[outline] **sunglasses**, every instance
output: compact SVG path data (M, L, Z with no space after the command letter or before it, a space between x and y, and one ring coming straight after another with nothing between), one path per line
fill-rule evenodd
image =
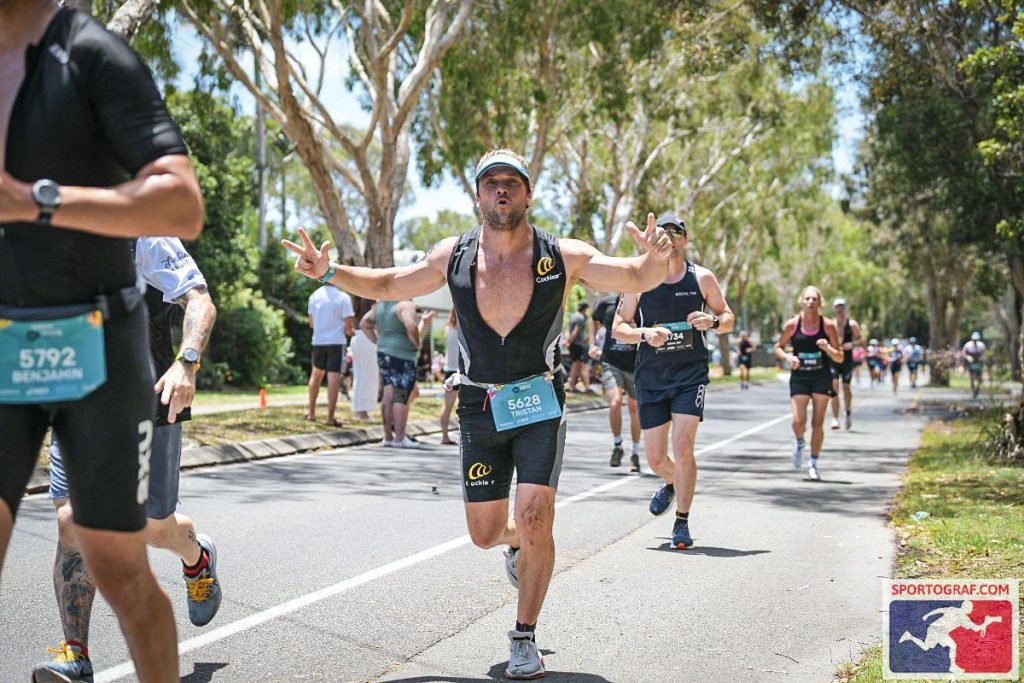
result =
M673 237L685 237L687 233L685 229L681 227L672 225L670 225L663 227L666 233Z

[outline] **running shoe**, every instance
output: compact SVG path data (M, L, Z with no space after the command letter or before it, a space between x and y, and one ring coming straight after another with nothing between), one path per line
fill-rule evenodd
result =
M845 419L845 428L846 430L850 430L852 425L852 417L850 413L847 413Z
M676 518L673 530L672 543L673 547L683 550L694 545L688 526L688 520Z
M94 681L92 661L75 645L69 645L65 642L61 642L58 647L52 647L47 650L56 656L52 661L38 664L32 669L31 683L65 683L81 681L90 683Z
M802 467L802 458L804 446L804 442L800 442L798 441L795 446L792 457L792 464L794 468L799 469Z
M611 467L619 467L623 458L624 452L621 446L614 446L609 463Z
M834 430L839 430L840 428L840 424L838 418L833 417L831 424L831 429Z
M509 662L504 676L511 679L535 679L545 677L544 663L534 640L534 633L514 631L509 631Z
M207 555L207 566L195 577L185 577L189 617L191 622L197 626L203 626L211 622L219 609L222 597L221 590L216 571L217 555L216 547L208 536L204 534L198 534L197 540L202 550Z
M663 484L652 497L649 507L651 514L655 516L659 516L667 511L671 504L674 498L674 489L668 484Z
M819 472L817 466L811 463L807 471L807 478L812 481L819 481L821 480Z
M633 452L630 457L630 473L640 473L641 469L639 455Z
M381 446L386 448L395 447L396 443L395 441L386 439L382 439L380 443Z
M517 564L519 548L508 547L504 552L505 565L507 576L512 586L518 589Z
M420 443L416 441L407 435L402 441L396 441L392 442L392 447L396 448L409 449L416 449L420 448Z

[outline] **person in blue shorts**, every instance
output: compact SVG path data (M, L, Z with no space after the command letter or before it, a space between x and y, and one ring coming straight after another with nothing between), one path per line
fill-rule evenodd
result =
M711 329L726 333L733 328L735 317L724 297L714 273L687 258L688 235L685 222L673 213L660 216L657 222L673 240L668 274L658 287L641 294L624 293L614 327L615 338L626 344L638 344L634 374L647 460L650 468L665 481L652 498L648 509L656 516L666 512L676 497L676 511L671 544L678 549L685 549L694 545L688 522L698 473L694 452L697 429L703 418L709 375L709 352L704 333ZM672 451L669 455L670 432Z

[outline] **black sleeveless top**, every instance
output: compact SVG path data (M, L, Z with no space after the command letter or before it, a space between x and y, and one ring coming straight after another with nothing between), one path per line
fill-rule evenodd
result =
M795 320L796 328L791 339L794 354L801 358L801 366L795 371L803 373L821 372L825 373L829 372L828 357L826 353L817 347L817 339L828 339L825 329L825 316L819 316L819 327L816 333L809 335L804 333L800 315ZM800 354L806 354L803 358Z
M602 350L601 361L623 372L634 373L638 345L624 343L614 338L612 334L612 325L622 296L618 296L612 305L606 306L603 312L602 321L605 325L605 338Z
M46 178L66 186L109 187L127 180L147 164L165 155L185 155L186 147L159 94L148 69L126 43L86 14L62 8L53 18L38 45L30 45L26 54L26 72L11 112L6 145L5 170L27 184ZM90 302L99 294L110 294L135 284L135 270L130 248L135 239L107 237L30 222L0 223L0 303L16 306L45 306Z
M641 394L709 383L708 352L703 332L691 328L688 335L693 347L674 350L656 349L645 342L639 345L636 358L635 373L636 388ZM671 323L685 322L690 313L704 310L705 300L699 286L695 265L687 260L685 273L681 281L671 284L663 283L651 290L640 294L636 320L639 327L664 326Z
M843 333L842 344L853 342L854 338L851 324L849 318L845 322L843 329ZM842 365L846 365L851 364L853 359L853 353L852 348L850 349L843 348L844 357Z
M460 373L478 384L501 384L560 369L559 339L563 324L563 302L567 276L557 237L531 226L534 237L534 256L528 276L534 279L533 292L524 317L507 336L501 337L484 320L477 305L475 282L478 248L482 227L478 226L460 236L452 251L447 272L447 279L459 323ZM459 412L484 409L485 390L469 385L460 387ZM555 386L560 402L565 402L560 373L555 373Z

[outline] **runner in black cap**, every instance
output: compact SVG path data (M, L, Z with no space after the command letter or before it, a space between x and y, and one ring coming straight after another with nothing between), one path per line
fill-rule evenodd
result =
M557 238L530 225L525 215L533 198L528 167L521 156L507 150L492 150L477 165L477 205L483 224L466 233L441 240L421 262L406 267L378 269L331 264L326 241L317 250L304 230L300 230L301 245L286 240L282 243L297 255L295 268L306 276L333 283L358 295L380 300L395 300L429 293L448 283L459 322L460 368L460 442L467 523L472 541L483 549L507 544L506 571L519 590L516 627L509 634L510 661L505 675L511 678L537 678L544 675L544 665L534 640L534 632L552 573L554 554L552 531L555 498L565 437L564 399L558 349L565 302L574 280L602 290L646 291L665 276L671 243L649 214L646 232L629 222L626 226L644 254L633 258L611 258L579 240ZM514 472L517 479L514 520L508 518L510 488Z
M694 446L698 425L703 419L706 388L709 382L708 351L703 332L711 328L726 333L733 328L734 318L713 272L686 260L688 239L684 221L672 214L665 214L656 221L673 240L667 276L657 287L642 294L624 293L614 329L615 336L624 343L639 343L635 369L636 390L647 458L650 468L666 482L651 499L651 514L661 515L669 508L673 498L678 494L672 545L683 550L693 545L688 523L697 475ZM672 455L668 450L670 427Z

